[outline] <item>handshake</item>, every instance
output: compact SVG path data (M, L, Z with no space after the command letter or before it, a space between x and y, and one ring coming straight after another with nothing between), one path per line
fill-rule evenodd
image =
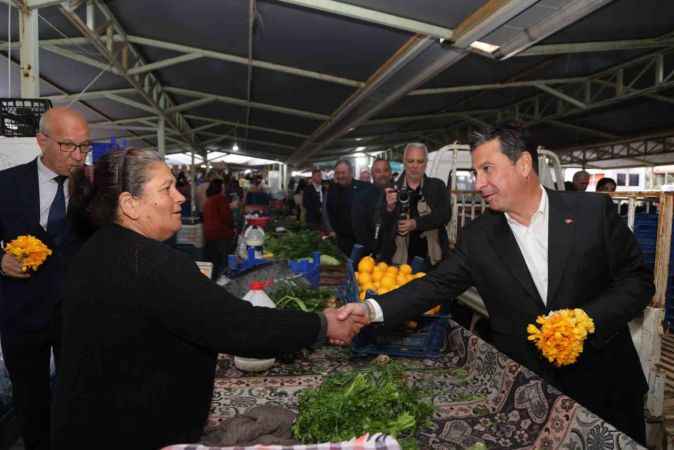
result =
M362 328L370 323L368 308L365 303L350 303L338 309L332 308L328 308L323 311L327 321L327 338L332 345L346 345L350 344L353 337L360 332Z

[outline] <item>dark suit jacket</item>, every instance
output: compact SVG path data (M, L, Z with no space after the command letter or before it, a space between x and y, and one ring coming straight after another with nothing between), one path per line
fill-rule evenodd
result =
M321 225L322 205L319 195L312 183L308 183L303 190L303 206L306 210L306 219L307 223L315 225ZM326 198L326 189L322 186L321 186L324 202Z
M69 228L62 242L58 247L39 222L39 194L37 168L37 159L30 162L0 172L0 239L6 243L21 235L29 234L35 236L47 245L54 252L29 279L18 279L7 277L0 277L0 332L7 334L41 329L46 326L62 299L62 291L66 262L78 249L82 241Z
M424 278L414 281L383 297L381 303L387 328L408 318L421 314L433 305L451 300L472 285L477 288L487 307L494 345L514 360L538 373L591 410L599 413L608 405L620 404L621 398L644 394L647 387L636 351L631 340L627 324L647 306L654 292L652 274L644 265L640 249L633 235L617 214L609 197L601 194L548 191L549 202L548 293L547 306L543 304L515 239L503 213L487 212L465 228L463 238L449 257ZM594 321L597 331L587 339L584 351L576 364L558 369L543 359L534 345L527 341L526 327L540 315L556 309L582 307Z
M355 221L363 220L363 218L355 215L353 206L357 198L368 193L376 189L372 184L363 182L359 180L353 179L350 189L344 189L333 182L327 194L326 205L326 209L331 226L337 235L340 235L355 238L354 229L353 225ZM338 194L345 195L342 205L344 209L340 210L338 206Z

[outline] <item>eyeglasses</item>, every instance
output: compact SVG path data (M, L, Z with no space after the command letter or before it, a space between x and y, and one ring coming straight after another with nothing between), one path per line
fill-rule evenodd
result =
M58 141L47 135L43 133L44 136L50 139L58 144L60 151L67 153L72 153L77 148L81 154L85 156L92 151L93 147L92 143L88 141L78 144L70 142L62 142Z

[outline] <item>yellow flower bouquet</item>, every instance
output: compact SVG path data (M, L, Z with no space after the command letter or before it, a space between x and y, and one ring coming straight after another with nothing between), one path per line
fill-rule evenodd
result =
M594 322L581 308L552 311L544 316L538 316L536 322L540 327L530 323L527 328L528 340L533 342L547 360L559 367L575 363L583 350L584 342L588 335L595 332Z
M21 264L21 269L24 273L29 269L36 271L52 252L41 240L31 235L21 235L7 244L4 248L5 252L15 256Z

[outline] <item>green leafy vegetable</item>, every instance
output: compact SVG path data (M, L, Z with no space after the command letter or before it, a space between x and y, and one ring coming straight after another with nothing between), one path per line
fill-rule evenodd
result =
M307 312L314 312L321 311L327 307L334 306L334 294L332 290L322 288L316 289L299 285L299 284L291 280L287 280L276 283L268 292L269 297L273 300L277 308L281 308L294 309Z
M266 239L265 244L265 250L273 253L275 258L280 259L297 259L311 257L314 251L319 251L321 255L325 255L342 260L342 255L332 239L322 239L318 232L309 230L302 230L302 231L273 234Z
M330 375L318 389L302 391L299 396L299 415L292 429L295 437L303 443L339 442L368 433L383 433L395 436L405 450L417 449L415 436L419 429L429 423L433 408L425 393L419 389L411 387L406 383L404 371L401 366L391 363L384 366L374 365L366 369Z

